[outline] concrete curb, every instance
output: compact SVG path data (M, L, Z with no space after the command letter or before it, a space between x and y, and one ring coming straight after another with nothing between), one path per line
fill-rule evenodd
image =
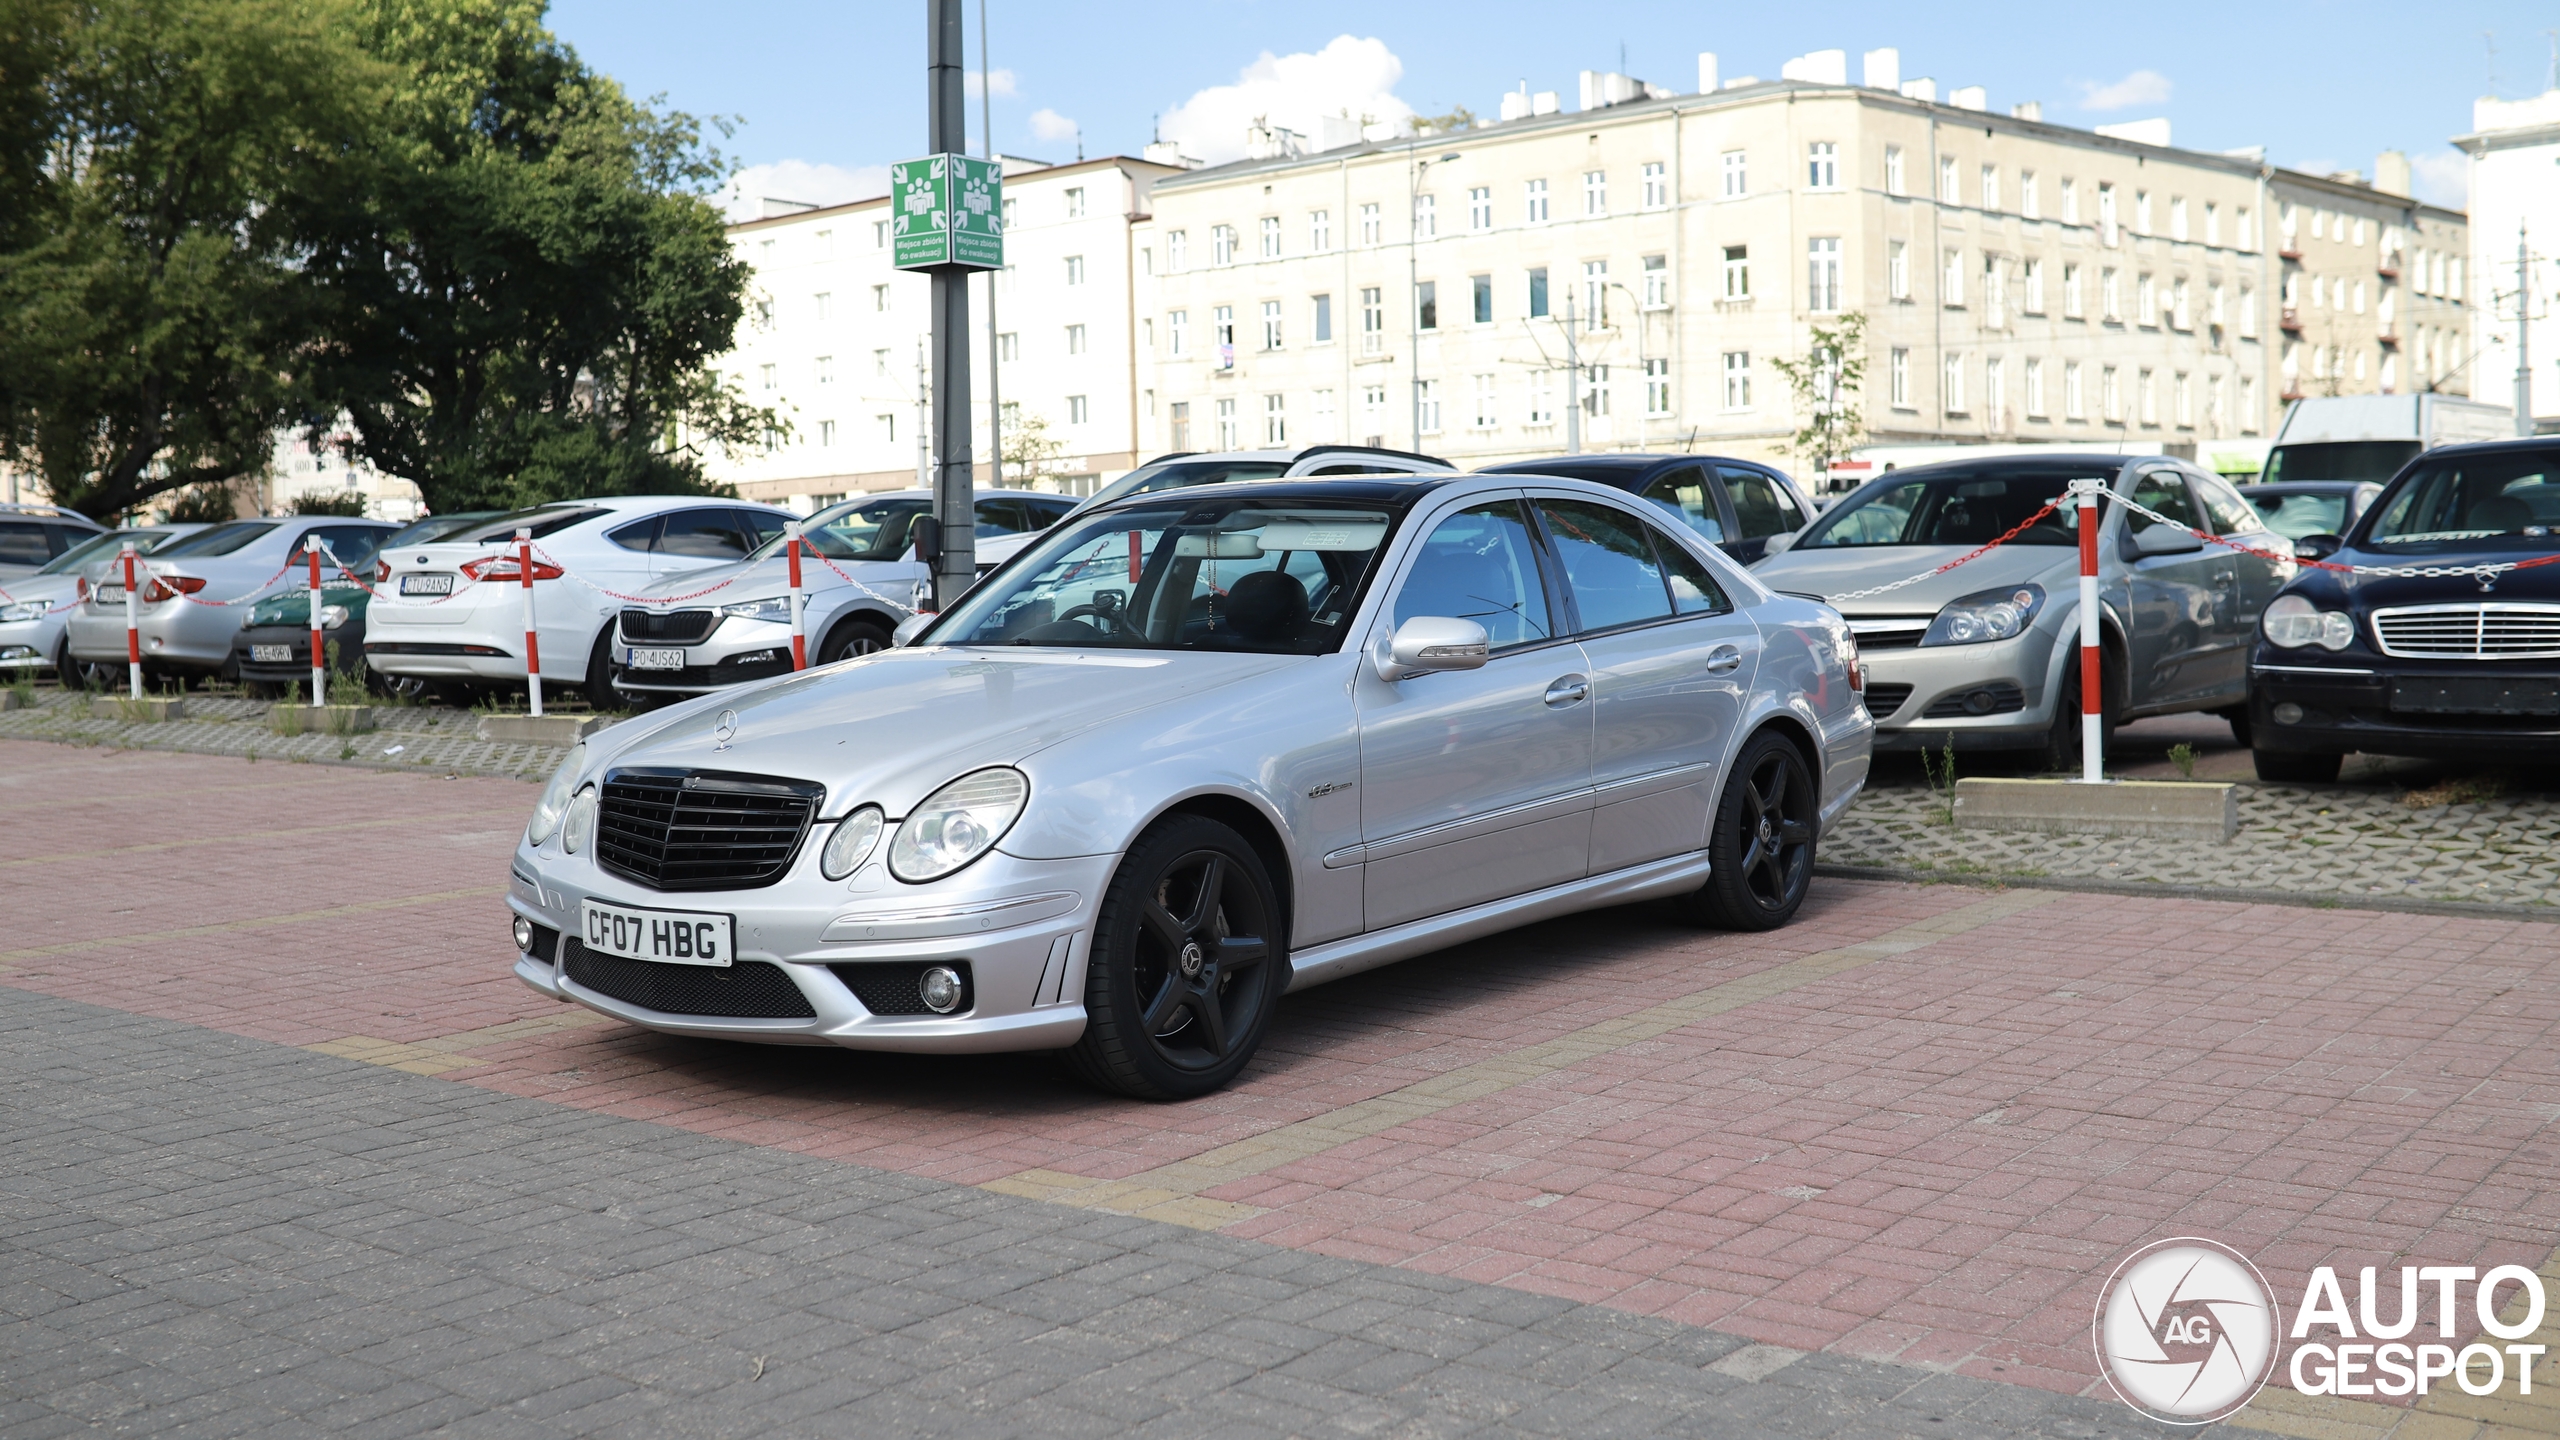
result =
M360 705L330 705L318 707L280 704L270 709L266 718L266 726L271 732L284 735L312 733L347 735L370 732L376 728L373 707Z
M138 700L128 696L101 696L92 698L89 710L90 718L155 723L185 719L186 714L185 701L181 698L155 697L147 696Z
M2213 782L2115 781L2094 785L2066 780L1983 778L1959 778L1954 787L1953 814L1958 829L2146 837L2227 842L2238 830L2237 797L2232 784Z
M2502 906L2478 903L2418 900L2332 892L2299 892L2009 874L1961 873L1934 870L1816 863L1815 874L1822 878L1928 884L1953 884L1993 889L2016 888L2249 904L2269 904L2325 910L2361 910L2560 925L2560 907Z
M477 733L480 740L504 743L513 742L546 743L568 746L611 725L615 721L605 716L573 716L487 715L479 719Z

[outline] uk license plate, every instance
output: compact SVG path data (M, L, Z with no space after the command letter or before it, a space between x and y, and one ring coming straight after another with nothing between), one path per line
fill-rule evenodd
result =
M631 652L631 668L639 670L657 670L670 671L683 669L685 656L682 648L646 648L634 647Z
M623 957L652 962L724 967L732 963L733 918L729 915L639 908L600 902L590 898L582 901L583 940L588 948Z
M293 647L287 644L254 644L249 647L252 661L260 663L287 663L294 659Z
M452 574L408 574L401 577L399 593L404 596L431 595L440 596L453 594L455 578Z

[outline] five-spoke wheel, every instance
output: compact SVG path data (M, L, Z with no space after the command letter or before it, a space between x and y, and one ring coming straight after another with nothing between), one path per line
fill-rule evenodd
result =
M1801 752L1781 734L1764 732L1745 745L1723 789L1709 837L1710 877L1688 900L1695 916L1728 930L1767 930L1786 924L1801 906L1812 876L1818 820L1818 793Z

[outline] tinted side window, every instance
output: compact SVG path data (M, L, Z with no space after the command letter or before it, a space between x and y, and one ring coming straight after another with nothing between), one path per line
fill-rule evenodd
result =
M1025 500L1024 504L1031 528L1035 530L1045 530L1064 518L1074 506L1070 501Z
M382 539L392 532L372 527L334 526L317 528L313 533L339 563L351 568L357 568L373 559Z
M2187 488L2179 474L2173 471L2155 470L2146 472L2139 478L2132 498L2135 502L2181 525L2196 529L2204 528L2193 508ZM2138 514L2132 517L2131 528L2136 532L2155 528L2156 522Z
M2219 535L2232 535L2265 529L2264 524L2256 512L2228 483L2216 478L2191 476L2191 483L2201 499L2203 507L2213 521L2212 532Z
M661 521L660 516L651 516L616 528L608 533L608 539L625 550L646 553L654 548Z
M733 513L752 546L759 546L766 542L780 538L785 532L786 518L770 511L741 509Z
M1705 565L1670 536L1659 531L1652 531L1651 538L1665 570L1676 613L1682 615L1725 613L1732 608L1731 602Z
M1796 529L1802 522L1793 504L1773 478L1760 471L1724 466L1718 468L1733 508L1740 539L1758 539Z
M1543 500L1538 503L1571 590L1583 630L1594 631L1669 617L1672 612L1665 579L1641 521L1630 515L1588 502Z
M981 500L975 504L976 533L981 539L1021 533L1028 527L1024 517L1024 508L1020 502L1012 500L990 501Z
M657 546L659 553L695 558L736 559L747 553L745 543L726 509L706 508L673 512L666 516Z
M35 521L0 520L0 564L40 566L52 559L53 551L48 539L47 527Z
M1646 486L1640 497L1655 503L1712 543L1721 543L1725 538L1722 519L1703 467L1687 467L1658 478Z
M1495 650L1543 641L1554 634L1535 557L1535 548L1518 501L1502 501L1469 509L1439 522L1421 548L1398 594L1393 617L1397 624L1422 615L1469 619L1483 625Z

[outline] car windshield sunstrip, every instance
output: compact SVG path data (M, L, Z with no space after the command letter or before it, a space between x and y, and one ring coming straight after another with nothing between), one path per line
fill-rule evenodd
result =
M1978 545L1992 542L2033 515L2041 507L2064 496L2074 479L2091 477L2054 473L1955 474L1923 477L1882 485L1831 510L1815 523L1795 549L1912 545ZM2077 544L2077 509L2063 505L2007 543L2067 547Z
M1395 518L1387 510L1305 502L1230 499L1117 510L1062 527L997 587L971 596L922 638L923 643L1237 651L1320 655L1335 649Z

